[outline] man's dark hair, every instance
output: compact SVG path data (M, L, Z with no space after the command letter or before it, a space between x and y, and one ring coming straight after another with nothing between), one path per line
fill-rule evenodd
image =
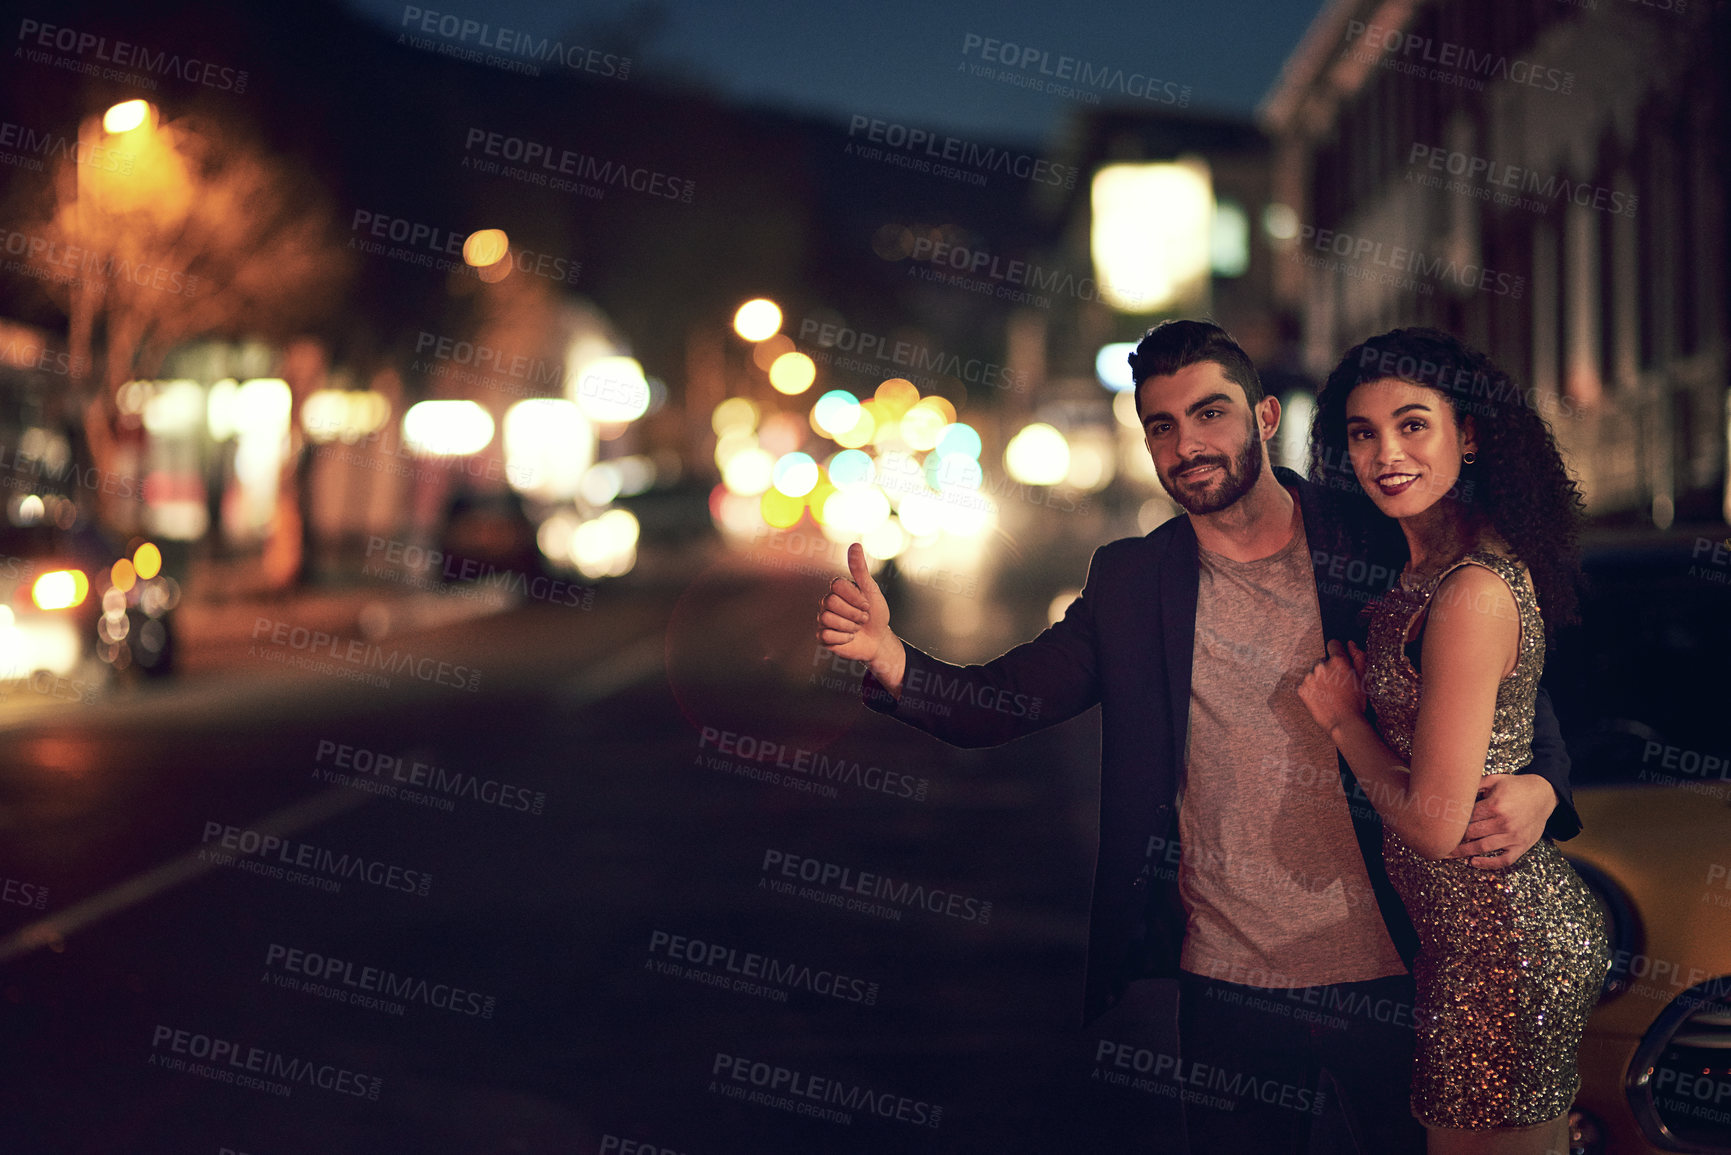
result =
M1142 383L1150 377L1171 375L1195 363L1211 360L1220 366L1223 376L1241 386L1250 405L1255 406L1264 396L1257 370L1244 350L1218 325L1204 321L1174 319L1162 322L1147 331L1128 359L1138 394Z

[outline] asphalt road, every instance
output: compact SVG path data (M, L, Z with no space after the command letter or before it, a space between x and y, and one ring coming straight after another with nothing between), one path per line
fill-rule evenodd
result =
M536 605L379 643L264 636L226 669L120 701L68 706L0 729L0 868L10 882L0 910L0 989L8 1025L0 1085L0 1150L8 1152L600 1152L1177 1151L1177 1103L1159 1092L1105 1084L1095 1059L1104 1043L1171 1053L1170 988L1145 983L1136 1006L1084 1031L1076 1027L1097 801L1098 728L1092 713L995 751L956 751L859 707L852 672L834 668L810 636L821 577L715 570L661 592L605 588L589 609Z

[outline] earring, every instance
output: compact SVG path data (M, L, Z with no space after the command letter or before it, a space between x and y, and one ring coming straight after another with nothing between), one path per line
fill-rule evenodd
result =
M1462 456L1462 464L1469 465L1476 463L1476 452L1469 451Z

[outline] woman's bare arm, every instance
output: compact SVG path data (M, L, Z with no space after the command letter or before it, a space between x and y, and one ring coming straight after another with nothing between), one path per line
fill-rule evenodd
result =
M1484 770L1499 683L1513 665L1519 640L1519 620L1511 592L1498 575L1483 567L1469 564L1448 576L1432 598L1422 648L1423 682L1410 769L1379 736L1364 715L1362 684L1363 659L1354 646L1354 663L1331 642L1331 656L1307 677L1299 692L1319 724L1328 731L1371 800L1388 823L1415 852L1428 858L1446 858L1463 839Z

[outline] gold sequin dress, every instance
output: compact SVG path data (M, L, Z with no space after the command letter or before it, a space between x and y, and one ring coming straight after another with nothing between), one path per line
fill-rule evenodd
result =
M1597 1001L1610 961L1604 918L1591 893L1548 837L1530 849L1511 868L1479 871L1460 859L1430 860L1417 855L1385 824L1384 851L1388 874L1415 923L1422 947L1415 963L1417 1045L1411 1098L1413 1114L1430 1126L1469 1129L1528 1126L1552 1119L1569 1109L1578 1084L1576 1057L1587 1017ZM1544 654L1544 626L1525 567L1508 556L1480 548L1428 580L1409 577L1368 608L1366 690L1384 740L1405 759L1410 759L1421 685L1407 631L1448 574L1464 564L1478 564L1497 574L1510 587L1519 613L1520 637L1515 668L1499 685L1485 773L1513 773L1530 762L1535 700Z

